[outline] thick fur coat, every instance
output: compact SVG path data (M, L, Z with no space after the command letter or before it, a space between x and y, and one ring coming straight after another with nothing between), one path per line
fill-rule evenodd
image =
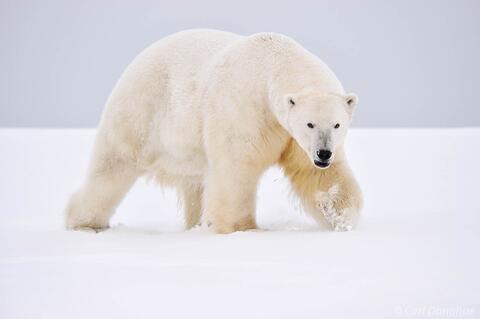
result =
M348 166L342 144L358 99L352 94L346 94L341 84L332 71L319 59L290 38L279 34L261 33L246 37L230 33L211 30L192 30L178 33L158 41L135 58L122 75L107 102L98 130L89 170L83 187L72 196L66 212L67 228L77 229L81 228L104 229L118 204L138 177L146 175L155 178L160 184L176 188L185 214L186 228L196 226L202 219L210 225L214 232L225 233L256 228L255 207L257 183L263 172L275 163L281 166L305 208L318 222L327 224L338 230L349 230L356 222L362 203L361 191Z

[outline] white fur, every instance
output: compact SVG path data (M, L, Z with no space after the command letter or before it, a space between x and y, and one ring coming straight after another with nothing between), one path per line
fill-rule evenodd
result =
M330 188L327 192L322 192L320 191L316 193L316 206L323 214L326 219L331 225L335 231L348 231L352 229L355 222L355 212L349 207L339 211L335 207L335 203L338 199L337 194L338 196L340 190L337 184Z
M136 179L143 175L152 176L162 184L176 188L185 211L187 228L199 223L202 213L215 232L222 233L255 228L255 197L257 181L265 169L278 162L284 153L297 147L292 138L298 143L310 160L308 164L299 159L298 164L310 170L318 147L328 146L335 155L334 160L339 163L338 168L328 168L332 176L345 176L346 180L356 185L348 171L343 153L343 142L357 98L345 92L340 82L325 64L290 38L278 34L262 33L246 37L224 32L209 30L193 30L178 33L158 41L140 54L126 69L107 102L98 131L88 175L84 185L72 198L67 209L67 227L75 229L85 227L96 229L105 228L116 207ZM309 121L316 124L312 130L306 126ZM332 129L336 122L341 124L340 129ZM351 195L358 197L359 191Z

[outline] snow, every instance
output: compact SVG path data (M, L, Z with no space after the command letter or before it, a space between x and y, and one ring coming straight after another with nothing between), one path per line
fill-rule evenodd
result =
M436 130L422 129L351 129L347 145L350 161L364 191L365 207L359 227L351 232L320 231L312 220L301 212L289 193L288 183L277 169L271 169L265 175L259 188L257 215L262 231L215 235L202 228L182 232L182 216L177 211L175 194L170 190L161 190L153 184L139 181L120 206L111 229L100 234L63 231L62 212L68 196L82 183L95 130L0 129L0 318L245 318L383 318L446 315L457 309L463 318L480 317L480 258L480 205L479 196L480 128Z

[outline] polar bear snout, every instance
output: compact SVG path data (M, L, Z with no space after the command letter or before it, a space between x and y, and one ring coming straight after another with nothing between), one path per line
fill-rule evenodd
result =
M331 162L332 155L333 155L331 151L327 149L321 149L316 152L316 157L314 160L314 164L318 167L324 169L329 167Z
M325 149L321 149L316 152L316 154L320 160L325 162L326 161L330 160L331 156L332 156L332 152L329 150Z

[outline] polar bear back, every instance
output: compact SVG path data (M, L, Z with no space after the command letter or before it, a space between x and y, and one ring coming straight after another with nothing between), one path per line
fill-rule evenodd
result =
M132 154L138 158L139 165L148 170L153 166L163 166L169 173L196 174L204 163L201 145L201 107L198 102L201 79L205 71L226 46L245 37L233 33L211 30L190 30L177 33L162 39L153 44L140 53L125 70L108 99L99 128L98 139L108 139L106 142L119 152ZM189 170L179 169L182 165L172 165L193 157L196 157L195 164L185 165Z

